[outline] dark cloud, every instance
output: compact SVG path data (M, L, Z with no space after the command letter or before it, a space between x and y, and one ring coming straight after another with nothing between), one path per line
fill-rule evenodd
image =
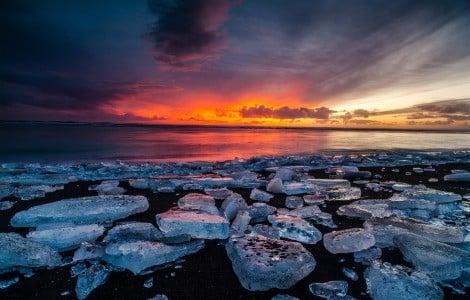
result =
M422 111L439 113L444 114L465 114L470 115L470 99L462 99L458 100L442 101L418 105L416 107Z
M357 109L352 112L346 112L343 116L342 114L341 118L345 124L349 123L358 124L370 124L375 122L376 121L366 120L357 120L353 118L367 118L372 115L374 114L365 109Z
M356 109L358 110L354 110L353 115L356 117L368 118L370 116L370 112L368 110L364 109Z
M81 112L76 116L86 118L85 110L90 115L117 99L137 92L151 89L157 92L176 89L170 85L160 84L158 80L147 81L144 71L134 72L133 67L139 59L133 59L130 65L128 56L120 56L122 49L114 47L115 35L124 38L118 43L123 48L132 49L129 44L141 40L144 27L135 34L135 40L125 40L125 30L136 30L132 25L121 25L120 21L134 18L135 12L121 13L128 6L138 8L135 4L124 1L66 1L52 0L38 1L36 0L0 1L0 98L0 118L10 117L5 113L7 107L19 107L23 110L39 111L36 108L49 110L51 120L74 115L64 110L76 110ZM118 34L112 31L116 22L121 28ZM148 11L148 7L143 2L142 11ZM18 110L18 117L26 115Z
M233 37L233 43L240 49L237 53L221 63L233 64L235 68L242 66L250 73L268 75L271 80L278 77L301 76L310 80L311 84L309 93L304 96L305 101L327 100L333 97L348 96L363 97L365 93L394 85L408 85L421 83L427 77L432 76L447 65L468 57L470 49L465 41L470 23L470 1L419 1L409 0L387 1L299 1L293 2L278 0L245 2L240 9L235 10L233 18L238 22L232 29L238 35ZM397 68L398 65L407 67Z
M325 107L323 107L312 109L304 107L294 108L289 107L285 106L278 108L272 108L261 105L260 106L248 107L243 107L240 111L240 115L244 118L264 118L287 119L298 119L302 118L323 119L329 119L330 115L333 111Z
M353 119L354 115L350 112L345 113L342 117L341 115L341 117L343 121L344 124L345 122L345 124L349 122L349 121Z
M93 110L98 109L104 105L127 95L148 90L154 92L152 93L177 91L181 88L157 83L114 81L97 81L86 77L82 77L58 74L49 74L45 73L40 75L25 73L11 73L0 73L0 105L6 106L9 105L21 104L41 107L53 110L64 110L68 109L79 110Z
M425 121L424 122L410 121L409 120L408 125L417 126L446 126L450 125L454 123L454 121L452 120L446 119L448 120L443 120Z
M450 100L438 101L414 106L409 109L410 114L406 115L407 119L414 120L428 120L420 123L423 125L440 125L451 124L455 122L466 121L470 121L470 99L458 99L456 100Z
M156 59L161 66L182 71L187 71L199 69L202 64L218 57L219 51L224 47L225 37L222 28L222 24L226 20L228 11L230 4L228 0L150 0L149 5L150 9L157 17L157 21L153 24L150 36L155 43Z
M381 122L374 120L358 119L353 119L348 122L357 125L367 125L376 124L380 124Z
M147 117L139 116L132 113L127 113L120 115L110 114L106 119L111 121L114 122L122 122L126 123L133 122L143 122L160 121L164 121L168 120L168 117L155 115L156 116Z

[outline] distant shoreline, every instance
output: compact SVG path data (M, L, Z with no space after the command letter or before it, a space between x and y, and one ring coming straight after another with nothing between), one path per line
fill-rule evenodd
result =
M470 129L453 129L401 128L358 128L336 127L296 127L274 126L260 126L238 125L204 125L198 124L194 125L188 124L156 124L134 123L123 123L101 122L90 122L68 121L45 121L33 120L29 121L21 120L0 120L0 126L7 125L35 125L68 126L88 126L111 127L132 127L155 128L198 128L231 129L250 129L254 130L259 129L294 130L307 130L330 131L376 131L399 132L421 132L425 133L429 132L434 133L438 132L445 133L453 133L466 134L470 133Z

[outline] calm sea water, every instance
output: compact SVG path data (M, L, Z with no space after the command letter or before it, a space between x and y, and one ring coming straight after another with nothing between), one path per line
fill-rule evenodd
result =
M405 149L423 150L428 149L470 149L470 133L434 132L321 130L309 129L273 129L187 127L167 126L161 127L92 125L9 123L1 123L0 128L0 162L48 162L120 159L138 161L181 161L204 160L225 160L237 157L244 158L261 155L273 155L311 153L327 150Z

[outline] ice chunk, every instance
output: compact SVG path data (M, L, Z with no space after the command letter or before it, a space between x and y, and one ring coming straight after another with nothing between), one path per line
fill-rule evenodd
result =
M195 193L189 193L183 197L178 200L178 207L183 210L197 210L211 214L218 215L219 211L215 205L215 201L213 197L208 195Z
M313 184L322 188L329 189L345 188L349 188L351 185L349 181L345 179L308 179L308 182Z
M359 251L367 249L375 245L375 239L371 232L360 228L352 228L338 231L335 231L325 234L323 238L323 242L326 249L330 252L335 254L340 253L350 253Z
M107 196L95 196L62 200L32 207L27 210L19 212L12 217L11 224L15 227L36 227L41 225L59 223L90 224L98 224L110 222L119 219L127 217L134 214L146 211L149 206L147 198L143 196L111 195Z
M452 279L458 278L463 270L470 267L470 252L438 242L430 240L415 234L403 234L395 236L394 241L406 260L412 263L417 270L428 273L431 277L437 281Z
M390 240L394 235L409 232L414 233L432 240L448 243L459 243L464 241L465 233L465 229L444 224L433 223L429 223L410 218L391 217L382 219L376 218L372 219L365 225L376 227L373 231L375 236L377 231L384 229L386 232L382 234L388 235L388 240ZM392 226L404 230L393 230ZM397 234L393 234L394 231Z
M333 221L331 214L321 211L319 207L315 205L309 205L311 206L306 206L298 208L293 210L287 211L278 211L279 214L283 214L291 216L299 217L306 220L312 220L316 223L324 226L332 228L337 228Z
M444 176L444 180L447 181L455 181L470 182L470 172L463 172L461 173L457 173L451 174Z
M150 188L149 181L148 179L129 179L128 181L130 186L136 189L148 189Z
M361 189L356 187L352 187L350 188L346 188L332 189L327 191L328 196L330 201L346 201L359 199L361 196Z
M303 219L308 220L314 219L317 215L322 213L322 212L318 206L314 205L309 205L311 206L306 206L302 207L292 210L284 212L283 213L288 215L293 216L299 217Z
M74 262L86 260L100 259L104 254L104 249L101 245L91 244L87 242L85 242L80 245L80 247L74 252L73 259Z
M27 239L15 233L0 233L0 273L3 271L7 271L16 267L55 267L61 265L61 256L54 250L48 246Z
M244 233L248 226L251 220L251 217L248 211L244 210L238 212L231 226L231 229L236 233L240 234L244 234Z
M419 272L415 272L409 275L404 269L397 266L393 266L387 263L382 263L375 261L372 265L365 270L364 275L368 290L369 295L375 300L413 300L417 299L438 300L443 298L443 292L431 279L424 274Z
M354 252L354 261L366 265L370 265L373 260L379 259L382 255L382 250L377 247L373 247L368 249L357 252Z
M303 198L298 196L287 196L285 200L285 206L288 208L292 209L299 208L303 206Z
M187 234L195 238L210 239L226 239L229 235L229 223L226 218L218 215L214 215L198 211L186 211L173 209L157 215L156 220L159 227L166 236L172 236L184 234Z
M195 240L187 243L168 245L159 242L143 241L136 241L112 243L106 246L104 260L109 263L115 266L125 268L131 271L135 274L138 274L151 267L165 264L176 260L182 257L196 252L200 250L204 247L204 242L201 240Z
M354 281L357 281L359 279L358 275L354 270L344 267L342 269L343 274L348 278Z
M0 211L7 210L13 207L16 202L17 201L11 201L3 200L5 201L0 201Z
M464 207L458 204L459 203L453 202L455 203L440 204L436 205L436 209L434 210L434 214L436 215L440 218L444 218L448 216L452 219L456 219L456 217L460 214L464 215L463 208Z
M90 187L89 190L97 191L99 195L116 195L123 194L126 190L123 188L118 186L120 182L117 180L111 180L109 181L104 181L99 184L95 186Z
M415 187L415 188L407 190L402 192L401 196L406 197L410 199L422 199L435 202L437 204L442 204L455 202L463 200L460 195L454 193L448 192L432 189L419 187Z
M294 179L296 175L296 174L295 170L287 167L281 167L276 170L275 175L274 177L277 178L281 179L283 181L290 181ZM269 168L267 169L272 171L275 169L269 169Z
M215 205L215 201L213 197L208 195L196 193L191 193L187 194L178 200L178 206L183 209L193 209L197 210L198 209L202 206L209 205L213 206Z
M329 282L317 283L312 283L309 285L309 289L312 294L321 298L328 299L328 300L347 299L348 285L347 281L327 281Z
M4 198L13 194L14 188L11 184L7 183L0 183L0 199Z
M358 185L365 185L369 184L369 180L356 180L352 182L355 184Z
M166 295L162 294L158 294L153 297L146 300L169 300L169 299Z
M304 195L303 198L304 202L308 205L317 205L324 204L325 201L329 200L329 197L327 193L323 191L319 191L314 194L308 195Z
M282 289L288 289L312 272L316 265L315 259L300 243L271 239L257 235L247 235L244 237L231 237L226 245L227 254L231 261L234 271L243 287L251 291L265 291L273 288Z
M251 223L257 223L264 222L266 221L268 216L273 214L276 210L276 208L265 203L261 203L257 202L248 207L248 212L249 212L252 219Z
M281 179L276 177L272 179L271 179L267 185L266 189L268 192L275 193L282 193L283 191L283 183Z
M282 192L288 195L311 194L312 194L316 192L319 188L315 185L307 182L289 182L291 183L287 183L283 184Z
M250 199L254 201L267 202L269 202L273 197L273 195L263 191L256 188L252 190L250 194Z
M198 177L192 177L191 179L191 183L198 185L202 187L201 189L208 188L220 188L238 185L235 183L237 183L235 179L230 177L219 177L203 176L205 175ZM243 183L243 175L242 177L238 179L239 183L239 184Z
M86 225L68 226L53 228L42 229L31 232L27 234L27 238L36 242L48 245L52 248L58 251L68 251L79 247L82 242L93 242L104 233L104 227L96 224Z
M314 244L321 240L322 236L321 232L315 227L309 223L302 219L298 217L289 216L285 215L268 215L268 220L272 225L273 228L278 230L281 237L292 240L307 244Z
M8 279L4 280L0 280L0 289L5 289L19 282L19 277L15 277Z
M248 171L241 171L243 172L233 173L228 175L234 179L235 179L233 183L234 184L228 185L232 187L245 188L253 188L258 187L261 185L265 185L264 181L258 179L258 174L254 172Z
M278 294L271 298L271 300L300 300L299 298L284 294Z
M143 240L148 240L153 241L160 240L164 237L162 232L151 223L139 222L125 222L127 223L122 223L115 226L108 231L103 241L107 243L120 241Z
M264 224L256 224L251 228L254 233L269 238L274 239L278 239L280 238L280 234L278 230L268 225Z
M401 194L396 196L396 194L390 198L387 202L390 208L395 209L403 210L408 209L419 209L433 211L436 207L436 203L432 201L422 199L412 198L403 197Z
M415 188L411 185L406 183L396 183L392 185L392 189L396 191L400 191L401 192L407 190Z
M230 221L234 219L237 214L238 211L247 208L247 205L244 199L240 194L234 193L233 194L227 197L223 202L221 206L221 211L224 216Z
M78 299L86 299L91 292L98 287L106 282L110 274L109 270L101 264L93 264L83 272L78 275L77 280L75 291Z
M360 204L352 203L354 204L344 205L338 208L337 213L339 215L351 217L356 217L365 220L375 217L381 218L391 216L392 213L387 204Z
M74 265L70 268L70 273L72 278L75 277L76 277L80 274L86 271L87 267L87 266L85 262L81 262Z
M376 243L375 245L380 248L393 247L395 246L393 239L396 235L409 232L408 230L399 227L391 226L385 224L381 224L380 221L381 219L372 218L363 223L363 227L367 230L371 232L374 236Z
M370 182L372 183L366 183L365 186L366 188L371 190L375 192L378 192L382 190L382 188L380 184L378 183L374 183Z
M326 227L333 228L337 228L337 226L334 222L331 214L324 212L320 212L320 213L312 217L311 220L312 220L317 224L322 225Z
M20 186L15 188L14 193L14 195L22 200L31 200L37 198L43 198L48 193L63 189L63 185L51 185L53 186L45 185L26 185L24 186Z
M146 288L152 288L154 283L154 281L153 277L151 277L145 281L143 285Z
M215 199L220 200L224 200L228 197L234 193L230 190L224 187L225 188L220 188L212 189L208 188L204 189L204 192Z

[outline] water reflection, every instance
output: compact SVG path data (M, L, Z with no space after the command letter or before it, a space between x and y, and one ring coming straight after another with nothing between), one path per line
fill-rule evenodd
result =
M470 148L469 135L464 133L365 131L309 130L305 129L256 129L185 127L152 127L69 125L45 125L9 124L0 126L0 136L2 143L0 150L0 161L30 161L105 160L116 159L153 161L224 160L239 157L244 158L260 155L273 155L307 153L312 153L328 149L352 149L350 150L403 148L416 149L436 149L440 148L453 149Z

